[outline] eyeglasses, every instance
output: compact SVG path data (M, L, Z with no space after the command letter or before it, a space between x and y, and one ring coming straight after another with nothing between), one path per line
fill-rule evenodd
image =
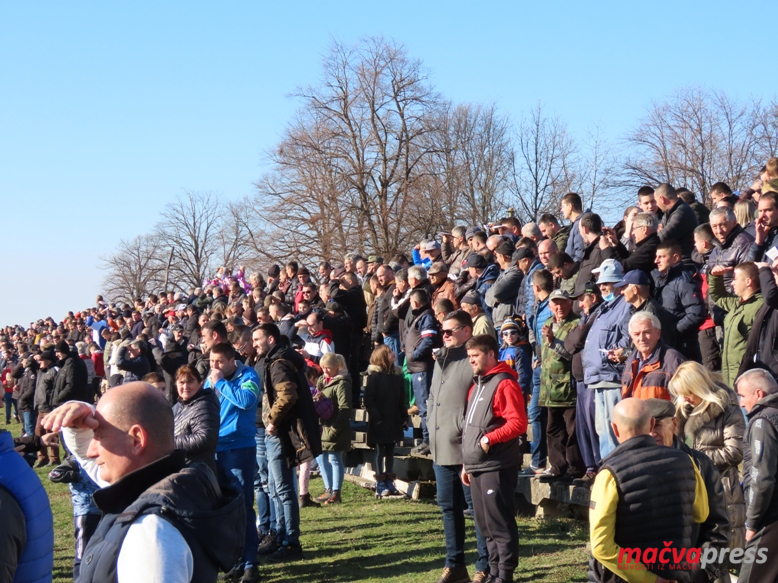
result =
M443 336L448 336L453 335L456 331L460 330L464 327L463 326L459 326L451 329L443 329L442 332Z
M502 336L509 336L518 335L518 331L514 330L508 330L502 332Z

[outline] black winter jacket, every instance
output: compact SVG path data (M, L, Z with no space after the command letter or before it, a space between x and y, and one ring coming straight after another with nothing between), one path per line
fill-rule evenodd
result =
M406 395L402 370L398 369L389 373L384 372L371 364L364 376L366 380L364 392L364 402L368 415L367 442L370 446L377 444L392 444L403 440L403 426L408 420Z
M600 266L605 259L616 258L616 252L614 248L610 247L603 250L599 245L600 237L597 237L595 240L584 248L584 254L580 264L578 276L572 296L576 297L583 293L587 283L594 280L592 270ZM528 309L533 308L528 306Z
M696 335L700 326L705 320L707 315L702 296L700 280L696 279L693 271L689 271L683 263L679 263L669 269L666 274L662 274L657 270L653 270L652 275L655 287L653 295L677 322L676 327L678 334L685 337Z
M201 461L207 464L214 472L216 471L215 456L220 425L220 405L219 400L214 391L207 389L202 389L189 401L181 400L173 406L175 425L174 436L176 449L183 450L188 462Z
M136 380L141 380L144 376L150 372L150 367L149 362L145 354L141 354L137 357L133 358L127 358L127 352L128 346L126 345L119 348L116 364L118 368L132 374L136 377ZM130 380L125 377L125 383Z
M53 366L47 369L40 369L37 376L34 400L35 409L40 413L47 413L53 410L53 402L55 387L55 383L57 375L57 371Z
M339 303L344 309L353 322L355 334L361 334L363 330L367 327L367 306L361 286L356 286L348 290L340 289L338 280L332 280L329 285L331 301Z
M152 347L152 354L158 367L162 370L165 380L167 388L167 397L171 404L175 405L178 401L178 396L175 384L175 374L180 367L188 363L189 356L187 348L188 341L185 336L178 344L170 340L164 350L158 346Z
M52 397L52 408L58 407L68 401L73 400L88 401L87 382L88 377L86 366L80 358L69 353L63 361L57 373L54 385L54 393Z
M658 235L654 233L637 243L634 250L631 254L624 245L620 243L615 250L616 255L623 267L624 273L634 270L639 270L644 271L648 276L656 267L655 263L656 249L660 242Z
M697 218L694 212L690 206L682 200L678 199L671 209L664 213L661 222L663 228L658 234L660 241L675 240L680 244L684 261L690 264L692 252L695 250L694 243L694 230L698 225Z
M21 412L33 412L35 407L34 401L36 385L39 367L35 361L30 359L31 365L25 368L20 363L13 369L11 374L13 378L17 379L18 401L18 407Z

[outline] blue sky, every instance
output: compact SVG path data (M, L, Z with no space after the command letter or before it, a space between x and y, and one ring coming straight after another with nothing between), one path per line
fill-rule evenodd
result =
M766 36L777 13L775 3L614 2L610 3L430 2L164 2L103 3L75 2L4 2L0 4L0 215L2 221L4 277L0 278L0 326L50 315L59 320L67 310L91 306L104 275L98 268L99 258L111 252L119 241L151 230L164 205L184 190L210 190L232 200L250 194L264 167L263 153L276 143L297 104L287 96L299 85L314 83L321 77L320 62L334 38L349 43L369 35L384 35L404 44L412 57L422 59L437 90L454 102L495 102L501 111L518 118L540 100L578 135L591 123L601 121L610 137L617 138L633 126L653 100L662 100L680 86L702 84L740 98L773 98Z

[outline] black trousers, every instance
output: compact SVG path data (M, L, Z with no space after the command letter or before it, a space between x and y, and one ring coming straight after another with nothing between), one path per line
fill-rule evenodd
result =
M510 468L471 474L471 492L473 503L474 517L476 524L485 538L489 559L490 574L497 576L507 582L513 582L513 574L518 566L519 552L519 539L516 521L515 492L518 479L519 465Z
M548 452L549 459L551 466L561 474L567 473L575 478L582 476L586 470L579 447L576 431L576 407L548 407L548 414L546 431Z
M716 327L698 331L698 337L700 349L702 356L702 365L707 369L714 372L719 372L721 369L721 352L720 345L716 337Z
M778 582L778 563L775 559L775 549L778 549L778 522L774 522L767 525L757 532L755 536L746 544L746 549L754 549L755 555L755 561L749 565L743 562L738 580L741 583L763 583ZM756 561L762 561L761 556L767 557L766 561L758 565Z

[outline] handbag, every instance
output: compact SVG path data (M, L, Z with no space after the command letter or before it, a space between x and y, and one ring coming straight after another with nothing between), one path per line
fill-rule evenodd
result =
M326 421L332 417L334 412L334 407L332 401L316 388L312 388L311 392L315 408L317 415L321 420Z

